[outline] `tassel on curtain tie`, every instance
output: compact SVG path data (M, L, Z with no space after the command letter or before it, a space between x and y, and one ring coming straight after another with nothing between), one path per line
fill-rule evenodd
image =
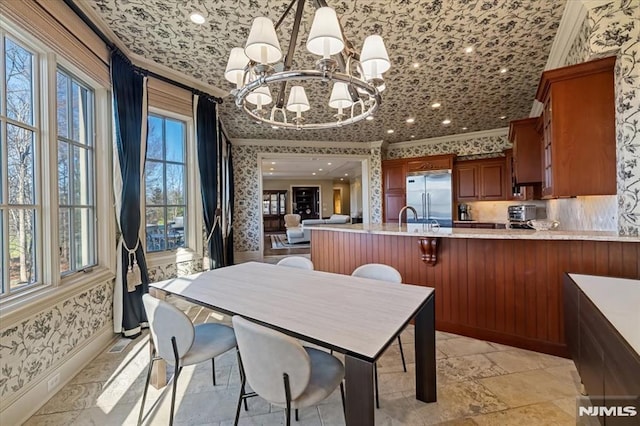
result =
M134 249L129 249L126 244L126 243L123 237L122 242L124 248L128 254L128 267L126 276L127 284L127 288L128 292L134 292L136 287L142 283L140 268L139 268L137 260L136 252L139 247L140 241L139 237L137 240Z

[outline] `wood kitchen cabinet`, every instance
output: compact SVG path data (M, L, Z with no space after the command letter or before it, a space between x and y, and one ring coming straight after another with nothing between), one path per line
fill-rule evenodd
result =
M514 161L512 151L513 150L509 149L504 151L505 155L505 168L506 190L506 200L523 201L537 199L541 199L541 187L540 183L532 185L521 185L517 184L514 169Z
M542 197L547 198L592 195L616 195L616 158L615 135L614 70L615 56L543 72L535 98L544 104L542 116Z
M507 181L506 174L505 159L501 157L487 159L464 161L456 163L454 167L455 177L456 198L458 202L485 200L507 200L506 193Z
M512 159L514 183L521 186L529 184L534 184L542 182L542 160L541 149L542 139L538 129L539 117L511 121L509 128L509 139L513 146Z
M406 196L405 191L406 185L407 161L404 159L398 159L394 160L386 160L382 162L383 192L383 222L392 222L397 223L400 210L405 204Z

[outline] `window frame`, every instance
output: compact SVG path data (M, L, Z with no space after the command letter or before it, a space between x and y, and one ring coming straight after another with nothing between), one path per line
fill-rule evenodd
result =
M182 121L185 125L185 165L186 193L187 224L185 235L185 247L181 247L174 250L167 250L149 253L146 249L146 238L143 239L145 246L145 251L148 269L169 264L202 259L203 255L203 233L202 229L203 217L201 205L200 182L194 124L194 118L149 105L148 110L148 116L158 116ZM141 196L141 229L146 229L146 196ZM147 193L143 175L141 182L141 194Z
M0 34L6 35L37 55L37 60L33 67L38 76L34 89L34 95L40 100L38 109L33 112L39 117L40 140L36 142L36 166L39 176L35 184L36 195L40 202L40 218L36 229L48 230L36 238L36 250L40 254L39 265L40 273L37 285L32 285L10 295L0 295L0 320L12 321L37 313L43 303L55 303L64 300L81 289L88 288L114 279L116 272L116 224L113 208L113 174L109 162L95 161L94 168L96 222L94 226L96 241L96 263L95 267L64 276L60 275L58 247L58 208L56 74L58 67L62 67L94 91L94 158L112 158L112 113L110 88L98 82L61 55L57 55L46 43L22 31L20 27L0 15ZM4 56L0 65L4 66ZM50 177L47 182L44 177ZM98 191L102 187L107 189Z
M91 153L90 163L90 169L92 173L89 192L90 203L85 206L73 204L73 178L70 178L70 191L68 203L64 206L70 210L71 231L73 231L73 212L78 208L89 207L92 211L91 219L93 223L91 224L92 238L91 245L93 259L91 263L80 268L71 267L75 259L74 253L73 232L70 237L69 243L71 256L69 260L70 264L69 270L60 273L62 277L85 271L98 265L99 259L96 228L97 216L96 196L97 192L96 153L96 145L95 141L96 133L96 102L95 89L58 63L56 70L56 109L56 159L58 159L57 149L62 141L71 147L76 146ZM90 134L90 142L85 145L74 140L72 135L64 137L59 134L57 126L57 78L58 72L64 74L70 84L74 82L79 86L89 90L92 99L87 103L90 111L86 132ZM73 116L73 105L69 98L67 108L68 120ZM58 231L59 225L60 211L62 207L58 196ZM70 176L73 172L72 157L70 154L69 159L70 165L69 172ZM59 189L59 183L56 163L56 189ZM69 85L66 95L72 97L72 89ZM58 247L61 247L60 235L58 235ZM71 148L68 153L71 154ZM69 129L73 126L69 125Z

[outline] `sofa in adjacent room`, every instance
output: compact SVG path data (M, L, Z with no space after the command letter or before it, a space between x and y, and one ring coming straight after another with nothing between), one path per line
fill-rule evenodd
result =
M327 219L306 219L302 220L301 227L288 228L286 232L289 244L309 242L311 233L309 227L313 225L324 224L351 224L351 218L349 215L333 214Z

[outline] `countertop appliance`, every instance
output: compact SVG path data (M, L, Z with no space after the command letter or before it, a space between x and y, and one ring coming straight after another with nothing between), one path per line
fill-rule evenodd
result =
M533 227L527 222L531 220L536 219L536 205L513 205L508 207L508 212L509 228L514 229L533 229Z
M461 221L470 221L472 220L470 212L471 209L469 205L465 204L459 204L458 207L458 219Z
M452 212L452 172L450 168L446 170L440 170L420 172L413 172L408 174L406 180L406 204L414 208L417 212L418 217L417 222L411 215L407 215L407 223L433 223L434 219L441 227L452 227L453 223Z

